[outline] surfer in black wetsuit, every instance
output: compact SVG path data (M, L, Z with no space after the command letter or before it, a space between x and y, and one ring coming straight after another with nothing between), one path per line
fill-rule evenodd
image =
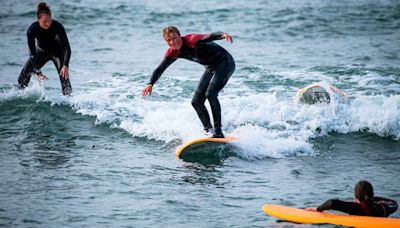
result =
M50 9L46 3L42 2L38 4L37 11L37 21L31 24L27 31L28 44L30 53L30 56L23 68L18 79L19 86L22 90L27 86L33 73L37 75L39 80L48 79L40 70L43 65L50 60L52 60L57 69L61 83L62 91L63 95L69 95L72 91L71 85L69 79L68 66L71 54L71 50L65 30L62 24L52 18Z
M142 96L150 95L152 91L153 86L165 70L168 67L179 58L184 58L196 62L205 66L205 71L199 82L194 96L192 100L192 104L196 111L203 125L206 132L213 132L213 137L220 138L224 137L221 128L221 109L218 97L218 93L226 84L235 69L235 63L233 57L223 48L211 41L225 39L232 44L232 38L228 33L218 32L207 34L191 34L181 37L179 30L176 27L170 26L163 29L163 36L169 47L162 61L154 71L147 86L142 91ZM214 122L214 129L211 123L209 115L204 103L207 98L209 100Z
M336 210L341 211L347 213L351 215L372 216L377 217L387 217L396 211L398 207L397 202L393 200L380 197L374 197L373 187L368 181L362 180L356 184L355 189L355 202L347 202L336 199L331 199L322 204L316 208L308 208L305 210L313 211Z

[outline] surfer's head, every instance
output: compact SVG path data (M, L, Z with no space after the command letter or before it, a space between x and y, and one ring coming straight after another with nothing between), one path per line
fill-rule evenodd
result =
M169 26L163 29L163 36L169 47L175 50L179 50L181 48L182 44L182 39L181 39L179 30L175 27L173 26Z
M51 25L52 21L51 11L48 5L44 2L40 2L37 7L37 20L38 22L40 27L44 29L48 29Z
M360 180L356 185L354 191L355 196L355 200L361 203L364 203L362 202L369 204L372 202L373 202L374 193L372 185L367 181L363 180Z

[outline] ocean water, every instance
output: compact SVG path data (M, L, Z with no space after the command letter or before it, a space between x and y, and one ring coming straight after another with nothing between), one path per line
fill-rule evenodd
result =
M263 213L261 208L266 202L304 208L316 206L330 198L352 200L354 185L361 179L369 180L374 186L376 195L400 200L400 1L370 1L366 0L328 1L323 0L271 1L256 0L248 1L158 1L96 0L48 1L54 18L65 26L71 47L70 75L73 91L70 97L62 96L58 77L51 61L42 70L50 79L40 84L33 76L30 86L22 91L15 88L20 71L28 56L26 29L36 19L35 12L37 1L3 1L0 10L0 225L11 227L264 227L300 226L280 221ZM160 33L166 25L177 25L182 34L221 31L229 32L234 38L233 44L216 41L232 54L236 62L236 71L220 95L224 132L241 138L229 151L231 155L212 162L189 163L176 158L175 149L185 141L204 136L201 124L190 102L204 67L186 60L179 60L168 68L155 86L151 97L142 98L140 94L154 68L159 64L167 47ZM330 104L301 105L295 98L297 90L312 83L331 84L347 93L350 98L346 103L334 94ZM400 211L391 216L400 218Z

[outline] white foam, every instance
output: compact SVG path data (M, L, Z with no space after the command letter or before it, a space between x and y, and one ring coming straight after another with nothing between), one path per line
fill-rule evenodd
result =
M355 99L350 107L347 111L347 118L349 125L348 131L351 132L361 130L367 130L380 136L388 137L392 137L397 140L400 140L400 95L396 95L388 97L381 95L375 96L360 96Z
M49 100L54 101L60 98L60 92L58 89L57 94L54 88L46 88L46 83L44 82L39 82L38 80L34 79L33 79L31 84L23 90L21 90L14 85L9 85L9 89L5 89L1 92L0 93L0 102L3 102L19 98L31 98L29 97L37 98L39 102L40 101L48 101L47 98L49 98L53 96L57 96L58 98L49 99Z
M359 95L351 102L345 103L333 98L329 104L301 105L293 101L294 91L291 97L278 97L277 93L265 92L252 92L247 88L241 89L236 83L242 82L233 80L233 85L225 89L220 96L222 111L223 128L226 134L236 135L240 138L235 151L239 157L246 159L260 159L268 157L277 158L292 156L313 155L314 153L310 139L319 136L324 136L333 131L345 133L367 130L380 136L391 137L400 140L400 95L394 95L389 97L381 95ZM144 99L140 97L140 92L144 85L142 81L125 77L105 77L86 82L82 85L74 87L74 91L71 97L61 95L59 88L45 88L35 83L23 91L12 89L3 91L0 95L1 102L16 98L37 97L37 102L48 102L52 105L61 104L70 105L77 113L96 117L96 124L105 123L114 128L120 128L130 133L134 137L143 137L168 143L176 140L183 141L205 136L200 122L190 102L191 97L176 97L175 83L159 83L153 92L153 96ZM205 103L209 110L208 102Z
M237 148L241 148L237 152L238 156L248 160L260 159L268 157L273 158L281 158L289 156L293 156L312 155L313 153L312 146L308 143L302 139L297 139L296 136L283 136L281 132L266 129L256 125L247 124L234 130L232 133L240 138L240 141L234 144Z

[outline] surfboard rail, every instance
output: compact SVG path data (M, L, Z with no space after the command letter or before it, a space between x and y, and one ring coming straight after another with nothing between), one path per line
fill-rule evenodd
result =
M296 223L309 224L332 224L351 227L373 228L380 227L393 228L395 227L400 228L400 218L385 218L379 217L361 216L341 214L337 214L322 212L309 211L302 209L279 205L271 204L266 204L261 208L265 213L271 216L276 217L283 220Z
M227 136L224 138L214 138L208 137L197 139L191 140L187 142L181 146L176 149L176 155L177 157L181 157L182 152L187 148L190 146L200 143L205 142L225 143L227 143L237 141L240 139L234 136Z

